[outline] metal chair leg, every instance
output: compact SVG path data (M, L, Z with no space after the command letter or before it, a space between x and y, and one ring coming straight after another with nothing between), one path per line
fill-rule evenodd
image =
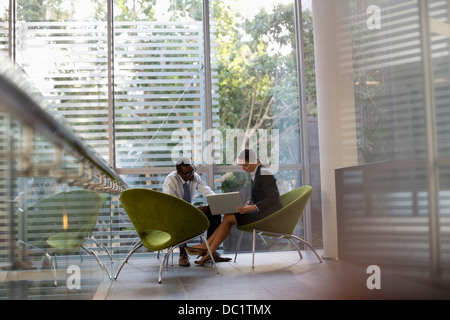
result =
M173 252L173 250L177 247L175 246L171 246L168 251L164 256L162 261L160 265L158 280L158 283L162 284L162 273L165 265L167 271L168 265L168 260L170 256Z
M87 248L83 245L80 247L85 250L88 254L93 255L101 269L102 269L106 272L109 279L111 279L111 275L108 269L104 263L100 261L100 260L95 252Z
M211 251L207 238L207 231L204 231L206 232L202 235L200 235L201 241L203 241L205 244L207 248L207 250L211 258L212 263L214 268L216 269L216 273L218 274L219 272L216 263L214 259L214 256Z
M297 236L290 234L284 234L253 229L252 234L252 269L254 268L255 254L256 238L256 234L260 235L262 239L265 240L261 235L262 234L269 236L283 238L288 240L294 245L298 252L301 259L303 258L300 248L298 246L292 239L295 239L304 244L313 251L319 262L322 263L322 260L313 247L308 243L304 240ZM242 237L243 232L242 230L239 238L235 256L235 262L240 244Z
M254 267L255 254L256 242L256 231L257 230L253 229L253 233L252 248L253 255L252 256L252 270Z
M127 255L125 259L123 260L121 264L117 270L115 276L114 274L114 279L117 279L118 276L125 263L127 263L132 254L144 245L143 244L140 240L138 243L134 245L134 246Z
M209 246L209 244L207 240L207 231L206 231L202 234L197 236L171 247L165 255L160 265L159 275L158 282L162 284L162 274L164 267L164 266L168 267L168 260L171 254L173 258L173 250L175 250L175 248L179 247L179 245L186 243L200 236L201 240L201 241L205 242L208 252L210 255L213 266L216 270L217 275L219 273L216 262L215 263L214 257Z
M304 240L299 237L298 237L294 235L289 235L293 238L301 242L310 248L313 252L320 263L322 263L322 261L320 257L312 246Z

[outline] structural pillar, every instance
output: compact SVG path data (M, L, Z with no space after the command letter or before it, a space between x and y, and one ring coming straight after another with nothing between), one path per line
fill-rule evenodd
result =
M318 121L321 181L323 244L323 259L338 259L338 241L337 224L335 168L351 166L358 164L356 129L355 105L350 34L350 22L344 11L348 1L340 0L313 0L312 4L315 50L316 77L318 106Z

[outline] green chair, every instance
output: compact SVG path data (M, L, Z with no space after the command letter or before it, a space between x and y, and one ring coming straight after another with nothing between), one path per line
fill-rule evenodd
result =
M132 254L143 246L151 251L158 251L168 249L160 265L159 276L158 282L162 283L162 271L164 266L168 261L169 256L177 246L188 242L195 238L200 237L202 241L206 240L206 233L209 226L209 222L205 215L198 209L189 203L179 198L161 192L148 189L138 188L129 189L121 193L120 201L135 229L140 239L131 249L119 267L114 277L116 280L125 263L127 263ZM207 241L205 241L210 256L213 257ZM214 259L212 259L213 267L217 268Z
M92 240L96 245L101 246L96 240L90 238L97 222L98 216L106 201L106 197L92 190L71 190L73 191L61 192L43 199L27 208L27 237L23 242L43 251L50 262L54 273L56 269L50 257L60 255L71 255L77 253L81 248L89 254L94 256L100 267L111 277L107 267L101 262L95 252L84 245L85 240ZM106 247L102 246L105 250L109 253Z
M252 260L252 268L254 268L255 246L255 242L256 234L267 236L288 239L295 247L302 259L302 255L300 249L293 239L295 239L303 243L313 251L320 263L323 262L312 246L299 237L293 234L295 228L304 210L312 192L312 186L304 186L295 189L287 193L280 196L283 208L274 213L258 221L238 227L241 232L237 246L234 261L236 261L237 256L242 238L243 232L250 232L253 234L252 251L253 255Z

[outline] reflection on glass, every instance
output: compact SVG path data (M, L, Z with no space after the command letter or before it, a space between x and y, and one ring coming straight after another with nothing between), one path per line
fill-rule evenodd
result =
M352 58L350 72L353 72L355 108L357 121L358 146L360 166L338 169L336 178L339 234L339 255L345 259L386 266L401 273L436 278L448 278L449 274L446 269L449 259L446 253L448 199L449 111L449 62L448 58L449 46L449 7L446 1L400 1L348 1L345 14L338 18L341 23L350 26L350 38L348 42L351 48ZM370 5L374 10L371 15L381 14L381 19L374 26L367 9ZM337 29L335 36L339 38L340 34Z
M9 0L0 0L0 56L7 56L9 52L9 42L8 34L9 12Z
M0 171L1 179L0 210L0 271L9 281L0 283L0 299L40 299L51 296L55 299L86 298L92 297L96 292L100 283L109 277L111 267L110 242L109 237L105 237L101 234L110 228L110 214L107 209L111 199L109 195L93 190L81 189L77 184L90 186L97 189L102 183L95 177L85 179L85 173L79 170L83 167L79 160L61 150L41 135L28 136L30 132L3 112L0 116L1 127L0 136L1 143ZM74 275L75 287L71 289L66 272L70 268L76 268L80 273ZM28 143L30 150L25 147ZM86 183L81 182L86 179Z

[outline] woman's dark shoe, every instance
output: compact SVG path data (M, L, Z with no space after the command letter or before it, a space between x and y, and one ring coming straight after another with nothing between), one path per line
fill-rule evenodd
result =
M209 254L206 254L206 255L202 257L203 258L197 261L194 261L194 263L199 265L203 265L210 261L211 261L211 256L210 258Z
M185 247L186 252L187 252L191 255L203 256L206 255L207 251L206 249L191 247Z

